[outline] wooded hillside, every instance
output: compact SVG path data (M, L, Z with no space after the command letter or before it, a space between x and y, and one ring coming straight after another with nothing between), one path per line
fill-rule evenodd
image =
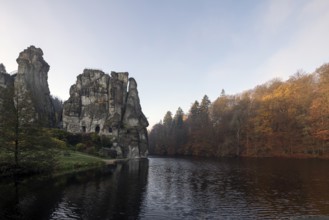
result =
M227 95L223 89L218 98L212 103L205 94L200 103L195 101L186 115L180 107L174 115L168 111L163 120L152 128L149 135L150 149L150 154L173 155L191 155L212 157L231 156L286 156L293 157L324 156L329 155L329 64L325 64L311 74L306 74L300 71L293 75L286 81L274 79L251 90L235 95Z

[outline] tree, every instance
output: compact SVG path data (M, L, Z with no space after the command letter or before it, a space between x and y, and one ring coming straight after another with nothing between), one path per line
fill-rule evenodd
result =
M221 97L226 95L225 91L226 90L222 89L220 95Z
M0 133L2 138L0 144L3 153L8 155L8 159L9 167L13 167L14 172L40 172L44 170L52 169L55 164L54 153L49 151L52 147L48 146L51 142L45 132L42 131L39 121L37 120L35 110L31 102L30 94L19 85L10 85L1 94L2 104L0 107Z
M241 94L233 95L227 95L223 89L220 95L212 104L206 94L200 103L196 101L192 104L186 119L183 123L183 130L179 130L181 122L181 109L177 110L173 120L173 126L170 130L172 134L167 138L177 140L179 131L185 131L184 150L180 152L176 144L176 152L184 154L200 156L271 156L297 156L310 154L314 156L329 155L329 63L318 68L314 74L306 74L300 70L285 81L276 78Z
M149 148L150 154L164 154L167 152L163 143L165 139L164 132L164 128L162 122L158 122L160 123L155 124L149 134Z
M173 124L175 128L182 128L183 126L183 120L184 114L183 110L179 107L176 112L173 120Z
M234 99L233 97L224 94L215 100L210 109L211 120L214 131L214 154L220 156L225 156L231 154L232 142L233 138L232 137L232 133L230 123L232 119L232 113L231 109Z
M201 122L201 124L200 122L202 128L209 128L210 125L209 110L211 103L211 102L206 94L204 96L199 107L199 115Z
M163 124L169 131L172 126L173 121L172 114L170 111L167 111L166 115L165 115L163 120Z
M236 155L240 157L242 145L243 135L245 135L245 139L248 138L248 133L247 122L250 112L250 104L251 106L250 98L248 93L245 93L240 96L236 96L235 99L235 104L232 108L232 118L230 124L230 126L233 132L235 138L233 143L234 143L236 150Z
M61 127L59 125L62 120L63 106L63 101L57 97L51 96L51 100L54 107L55 117L55 126Z
M190 125L192 130L194 129L198 129L200 125L200 109L199 102L197 101L195 101L192 105L189 111L189 113L188 117Z
M187 129L184 122L184 115L185 117L183 110L179 107L176 112L173 121L173 130L172 134L174 139L174 150L175 154L183 154L184 145L186 144L187 140Z
M318 84L315 90L315 97L312 102L310 108L310 116L309 116L311 124L311 131L312 135L315 139L321 143L322 152L325 152L326 148L329 148L329 90L329 64L325 64L316 70L316 75L318 79Z

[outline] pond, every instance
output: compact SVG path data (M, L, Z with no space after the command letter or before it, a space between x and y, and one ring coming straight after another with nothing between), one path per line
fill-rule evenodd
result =
M57 177L40 180L36 179L17 182L0 182L0 219L231 219L275 219L296 218L310 216L329 216L329 177L328 173L329 161L321 160L273 159L268 158L258 159L225 159L215 160L186 157L184 158L152 158L140 160L132 160L124 164Z

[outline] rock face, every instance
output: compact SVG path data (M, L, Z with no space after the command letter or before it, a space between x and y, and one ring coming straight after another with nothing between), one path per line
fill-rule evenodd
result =
M5 67L1 62L0 64L0 109L4 108L3 107L3 104L5 96L6 96L5 92L6 90L9 86L13 86L14 80L13 82L13 77L10 76L6 71Z
M8 88L8 86L14 86L14 96L16 96L21 100L29 104L31 109L35 112L33 113L34 119L39 121L42 126L47 127L54 127L57 122L56 119L52 96L51 98L48 83L48 76L49 66L43 58L43 53L41 49L31 46L25 50L20 53L17 59L18 66L18 70L16 74L12 75L7 74L4 65L0 63L0 86L3 90Z
M63 116L63 126L67 131L75 133L95 132L101 135L107 135L113 137L113 148L119 156L126 158L132 158L147 157L148 151L148 145L147 130L148 122L141 109L137 88L137 82L132 78L128 78L128 72L111 72L111 76L99 70L85 69L77 78L76 84L70 87L70 98L64 103Z
M4 88L3 89L7 88L8 85L12 85L13 83L13 79L6 71L5 67L1 62L0 64L0 88Z
M39 48L33 47L35 46L31 46L20 53L17 59L18 66L18 70L15 79L15 90L18 91L29 94L32 103L36 113L36 117L44 126L51 127L55 126L55 113L54 108L50 94L48 83L48 76L49 66L47 62L43 59L43 51Z
M128 72L111 72L111 76L99 70L86 69L77 78L76 84L70 88L70 97L64 104L63 113L61 103L58 99L51 97L48 85L48 78L49 64L44 60L42 49L30 46L19 54L17 59L18 67L17 73L13 75L8 74L3 64L0 64L0 107L4 107L3 103L4 97L12 97L15 104L23 100L29 108L29 113L32 121L37 120L44 127L58 127L60 120L62 120L63 128L72 133L88 133L95 132L101 135L106 135L112 139L112 149L106 149L111 153L115 152L119 157L132 158L147 157L148 151L148 143L147 130L148 122L141 109L136 82L133 78L129 78Z

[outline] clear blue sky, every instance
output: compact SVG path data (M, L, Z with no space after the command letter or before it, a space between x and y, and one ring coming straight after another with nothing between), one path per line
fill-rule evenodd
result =
M94 68L101 69L105 72L116 71L127 71L137 80L142 107L151 125L161 120L168 109L174 113L180 105L186 113L195 99L200 100L206 93L213 100L219 96L222 88L229 94L236 94L277 77L286 79L300 69L312 73L316 68L329 60L329 0L226 0L123 0L117 1L103 0L48 0L0 0L0 63L4 63L8 72L17 69L16 59L20 51L31 45L42 48L45 60L50 64L50 70L48 74L51 93L65 100L69 97L69 87L76 82L76 76L82 72L84 68Z

